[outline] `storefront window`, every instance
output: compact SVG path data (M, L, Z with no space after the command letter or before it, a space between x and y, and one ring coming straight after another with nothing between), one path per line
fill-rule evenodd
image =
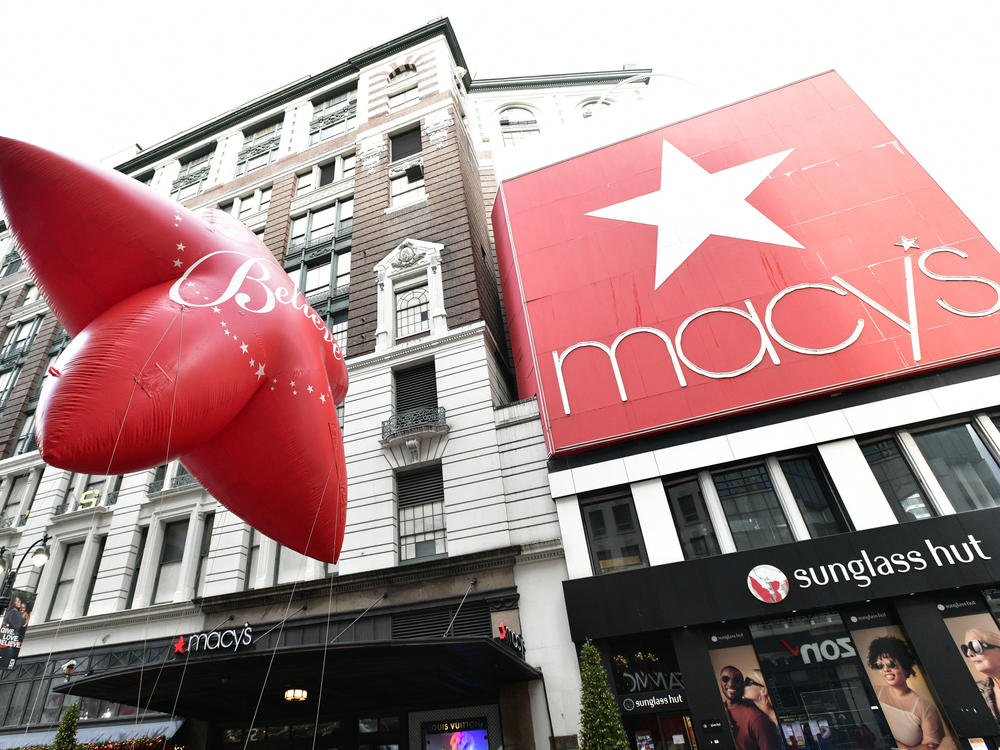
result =
M628 638L611 640L608 645L616 691L619 695L661 691L683 691L683 683L671 640L668 636L660 637Z
M737 551L760 548L794 541L770 477L764 464L756 464L713 474L712 477L729 524Z
M692 559L720 554L720 550L708 511L697 480L693 477L685 481L666 486L665 488L674 522L683 551L685 559Z
M785 745L810 749L845 747L893 747L895 743L880 713L875 710L868 677L839 615L827 613L750 624L750 629L765 684Z
M956 511L960 512L995 507L1000 503L1000 468L971 423L967 423L914 434L914 439Z
M903 457L896 439L892 437L870 440L860 446L873 473L898 520L903 522L926 519L936 515L908 462Z
M580 499L583 518L595 574L611 573L646 566L647 559L642 537L629 489L625 487L611 492Z

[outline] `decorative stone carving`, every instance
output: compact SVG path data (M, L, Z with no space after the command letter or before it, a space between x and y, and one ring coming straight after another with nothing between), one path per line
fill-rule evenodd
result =
M441 149L447 137L448 128L454 124L454 119L452 118L450 110L445 109L432 114L427 117L424 122L424 130L430 143L437 149Z
M374 174L383 153L387 151L385 139L382 135L376 135L364 139L358 143L357 154L362 166L369 175Z

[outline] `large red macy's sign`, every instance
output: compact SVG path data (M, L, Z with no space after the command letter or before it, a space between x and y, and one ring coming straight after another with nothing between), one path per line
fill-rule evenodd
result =
M706 419L907 374L1000 351L1000 257L967 218L836 73L828 73L502 182L493 215L520 393L538 395L550 453L564 453Z

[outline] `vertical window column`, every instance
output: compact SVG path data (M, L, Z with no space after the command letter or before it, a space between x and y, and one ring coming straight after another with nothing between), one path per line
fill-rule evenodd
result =
M179 572L178 583L174 601L184 601L189 600L195 596L196 579L205 524L205 514L196 506L191 512L187 524L187 532L184 544L184 550Z
M677 530L672 521L662 480L658 476L645 480L631 483L630 486L636 514L638 518L643 537L657 540L656 544L647 548L649 565L657 565L684 560L684 556Z
M91 575L98 563L98 552L103 538L90 534L83 542L76 573L72 583L64 613L63 619L82 617L85 613L85 609L87 594L91 584Z
M148 607L152 599L154 585L158 571L159 554L164 535L163 523L155 517L149 522L142 558L139 568L133 601L133 608L138 609Z

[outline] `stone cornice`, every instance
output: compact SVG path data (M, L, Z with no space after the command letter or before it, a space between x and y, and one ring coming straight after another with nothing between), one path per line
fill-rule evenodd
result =
M478 79L472 81L469 90L470 94L495 91L588 85L612 85L633 77L652 73L652 69L643 68L624 70L587 72L582 73L541 75L500 78Z
M316 596L327 597L362 591L371 591L426 582L433 579L458 578L486 570L512 568L519 557L520 547L514 546L454 557L439 558L423 563L396 566L342 576L286 584L256 591L242 591L194 601L206 613L238 611L256 607L287 603L293 589L297 599L308 599Z
M147 168L164 158L233 127L339 81L359 74L361 69L406 48L440 35L445 37L457 65L467 69L464 57L449 20L441 18L413 31L353 56L346 61L316 75L305 77L151 147L131 159L116 166L117 170L127 174ZM472 81L466 73L466 86Z
M396 359L407 357L423 352L435 349L451 343L478 336L486 329L485 321L476 322L450 331L445 335L434 337L426 337L395 346L390 351L363 355L347 360L347 368L349 372L375 366L381 366Z

